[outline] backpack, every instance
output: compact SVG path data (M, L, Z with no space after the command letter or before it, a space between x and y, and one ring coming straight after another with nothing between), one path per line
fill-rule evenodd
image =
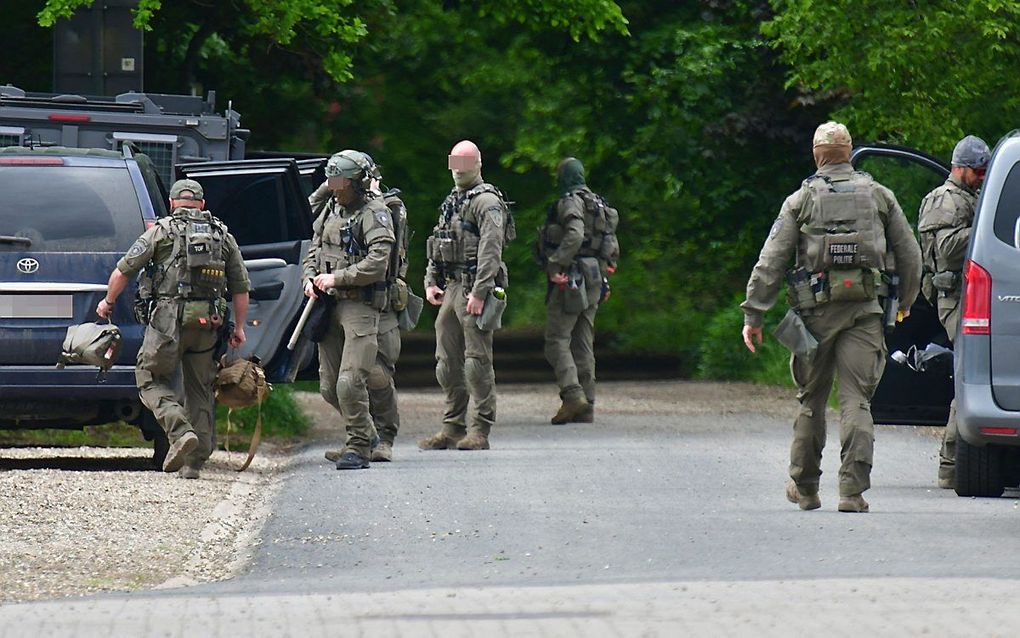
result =
M56 367L61 368L68 364L75 365L94 365L99 367L102 372L106 372L116 363L122 343L122 337L120 329L114 324L84 323L68 327Z
M619 214L617 210L608 204L604 197L590 191L581 189L571 193L580 197L584 205L585 242L582 246L582 251L590 252L590 256L596 257L605 264L609 272L615 272L620 255L620 247L616 232L619 222Z
M231 416L234 409L258 405L259 409L255 428L250 445L247 458L237 472L244 471L250 464L254 457L260 442L262 424L261 405L272 389L271 385L267 383L264 370L258 358L254 356L249 359L238 358L229 362L225 354L220 361L220 367L214 384L216 398L218 402L228 406L226 448L229 453L229 434L232 428Z

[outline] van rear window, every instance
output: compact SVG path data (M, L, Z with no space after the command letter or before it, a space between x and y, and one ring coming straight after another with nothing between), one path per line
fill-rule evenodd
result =
M996 237L1011 246L1016 246L1015 237L1017 221L1020 216L1020 164L1014 164L1004 182L1000 198L995 210L995 217L993 226Z
M25 237L31 240L31 246L7 244L21 250L59 252L125 252L145 229L132 180L126 167L88 167L66 166L0 166L0 235Z

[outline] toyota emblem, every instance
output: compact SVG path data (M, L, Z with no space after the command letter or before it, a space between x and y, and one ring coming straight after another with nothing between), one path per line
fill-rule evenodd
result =
M36 272L39 268L40 264L35 258L24 258L17 261L16 267L18 271L24 274L31 274Z

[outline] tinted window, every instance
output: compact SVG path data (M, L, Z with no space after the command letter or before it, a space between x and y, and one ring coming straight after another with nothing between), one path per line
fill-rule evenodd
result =
M1015 164L1011 169L1003 184L1001 195L995 211L994 232L997 238L1011 246L1016 246L1014 236L1017 220L1020 215L1020 164Z
M32 245L27 247L16 244L0 244L0 250L14 248L21 250L61 252L81 251L110 252L125 252L145 229L135 191L127 167L110 168L63 166L0 166L0 235L13 235L31 238Z
M297 206L305 199L304 195L287 186L282 172L271 173L247 173L214 175L198 173L194 176L204 187L207 209L226 223L240 245L267 244L311 237L310 223L303 221Z

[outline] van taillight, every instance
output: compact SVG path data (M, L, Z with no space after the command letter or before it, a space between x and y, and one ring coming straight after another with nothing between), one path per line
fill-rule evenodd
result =
M988 272L972 260L967 260L964 270L965 283L964 287L963 314L961 325L962 334L990 334L991 287L993 283Z

